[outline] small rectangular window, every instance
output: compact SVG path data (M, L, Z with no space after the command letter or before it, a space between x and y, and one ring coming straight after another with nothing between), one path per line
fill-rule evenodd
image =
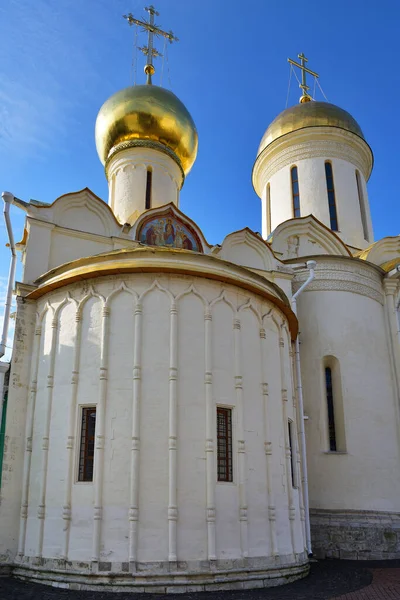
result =
M217 409L217 473L218 481L225 482L233 482L232 450L232 409L219 407Z
M83 482L89 482L93 481L94 454L95 442L96 409L95 407L94 407L83 407L82 410L81 433L79 463L79 472L78 481Z
M297 487L296 468L296 458L294 449L293 422L289 420L288 423L288 434L290 454L290 459L291 475L292 485L295 489Z

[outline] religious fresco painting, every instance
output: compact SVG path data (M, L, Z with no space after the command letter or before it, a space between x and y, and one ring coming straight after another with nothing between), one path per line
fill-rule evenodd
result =
M196 233L186 224L176 217L171 213L164 215L156 215L151 217L142 225L138 235L139 241L147 245L156 246L160 246L190 250L197 252L202 252L202 248L201 243Z

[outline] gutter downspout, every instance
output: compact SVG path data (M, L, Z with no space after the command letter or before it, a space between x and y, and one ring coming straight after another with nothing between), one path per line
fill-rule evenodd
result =
M17 257L15 247L14 239L9 212L11 204L13 204L15 198L10 192L3 192L2 197L4 201L4 217L9 239L11 253L11 257L8 281L6 299L4 313L3 329L0 344L0 359L4 356L6 349L6 345L8 333L11 306L12 300L13 288L15 277L16 261Z
M304 412L303 393L301 377L300 350L299 333L295 341L295 357L296 375L297 393L300 417L299 422L299 428L300 446L302 466L303 476L302 482L303 486L303 496L305 515L306 546L309 557L313 556L312 555L311 534L310 523L309 505L308 482L308 476L305 433L304 422L305 417ZM306 280L292 297L292 309L297 317L297 298L315 277L315 273L316 261L310 260L305 264L309 270L309 276Z

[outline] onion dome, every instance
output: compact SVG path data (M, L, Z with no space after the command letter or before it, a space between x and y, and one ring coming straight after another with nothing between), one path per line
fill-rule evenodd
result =
M107 166L107 162L116 152L131 147L149 147L166 153L172 157L187 175L195 161L198 147L198 137L196 128L192 118L185 106L172 92L161 87L153 85L138 85L123 89L111 96L102 106L97 117L95 129L96 148L101 162Z
M267 129L261 141L258 151L259 156L266 147L279 138L289 133L310 127L333 127L342 129L350 132L365 140L362 130L354 118L348 112L337 106L326 102L314 101L307 101L293 106L280 113L272 122Z

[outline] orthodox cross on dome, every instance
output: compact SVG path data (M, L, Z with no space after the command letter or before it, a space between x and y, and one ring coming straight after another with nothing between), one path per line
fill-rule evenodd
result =
M143 31L148 33L148 45L139 48L147 57L147 62L144 70L147 76L147 84L152 84L152 76L155 72L155 68L153 64L153 59L162 56L154 47L154 36L159 37L163 37L171 43L174 41L179 41L177 37L175 37L172 31L168 32L162 30L159 26L155 24L155 16L159 16L159 14L155 9L153 5L144 8L149 14L149 20L141 20L134 18L132 14L124 15L124 18L128 20L129 25L136 25L141 26Z
M306 83L306 72L317 78L320 76L306 67L305 65L308 61L303 52L297 56L301 61L301 65L288 57L288 62L302 70L302 81L299 85L303 92L303 94L300 99L300 103L308 102L313 98L308 94L309 87Z

